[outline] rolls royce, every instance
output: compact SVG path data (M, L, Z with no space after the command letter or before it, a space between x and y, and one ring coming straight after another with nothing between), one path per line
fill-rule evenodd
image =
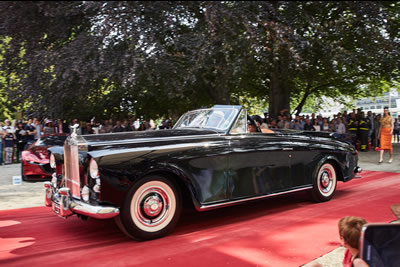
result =
M240 106L227 106L217 105L211 108L189 111L180 117L173 129L164 130L85 135L80 136L74 133L65 141L64 147L50 148L50 164L53 171L52 180L44 184L46 189L45 205L51 207L54 212L63 218L75 215L84 219L90 217L98 219L114 218L122 231L130 237L139 240L147 240L165 236L173 229L180 217L183 202L191 202L198 211L205 211L253 200L306 190L314 201L321 202L330 200L335 193L337 181L347 182L356 176L361 170L358 166L358 154L353 146L327 132L312 132L288 130L275 130L264 133L260 131L250 132L247 127L249 121L247 111Z

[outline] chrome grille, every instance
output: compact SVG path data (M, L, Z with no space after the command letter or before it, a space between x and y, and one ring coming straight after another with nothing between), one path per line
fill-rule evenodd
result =
M72 196L79 198L80 198L80 179L79 175L78 146L76 145L65 144L64 147L64 157L65 179L65 186L69 188Z

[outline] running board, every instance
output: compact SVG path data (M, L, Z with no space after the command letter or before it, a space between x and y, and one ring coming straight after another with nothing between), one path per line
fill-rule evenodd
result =
M307 186L309 187L305 187L292 190L283 192L276 193L260 196L249 198L231 201L220 203L208 205L203 205L195 208L199 211L205 211L214 209L222 207L230 206L238 204L249 201L256 200L273 197L287 194L301 191L308 190L314 188L311 186Z

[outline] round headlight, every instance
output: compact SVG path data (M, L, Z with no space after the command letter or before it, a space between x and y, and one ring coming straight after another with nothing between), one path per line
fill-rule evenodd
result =
M89 167L89 171L91 178L95 179L99 178L100 175L99 174L98 166L96 161L92 158L90 161Z
M50 163L50 167L54 169L56 168L56 162L54 154L51 154L50 157L50 161L49 159Z
M90 191L88 187L86 186L84 186L81 191L81 196L84 201L87 202L89 201L89 197Z

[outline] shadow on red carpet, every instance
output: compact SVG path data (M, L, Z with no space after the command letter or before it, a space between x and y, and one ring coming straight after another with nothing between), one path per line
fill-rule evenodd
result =
M133 241L124 236L112 220L96 220L82 221L75 216L64 220L54 215L49 208L42 207L0 211L0 266L52 266L65 264L71 266L209 266L300 266L340 246L337 230L337 222L340 217L351 215L364 217L370 222L389 222L395 219L389 207L395 203L400 203L400 174L394 173L365 171L361 179L355 179L347 183L338 183L338 189L333 199L329 202L316 204L309 201L306 193L299 193L201 213L185 210L179 224L170 235L160 239L146 242Z

